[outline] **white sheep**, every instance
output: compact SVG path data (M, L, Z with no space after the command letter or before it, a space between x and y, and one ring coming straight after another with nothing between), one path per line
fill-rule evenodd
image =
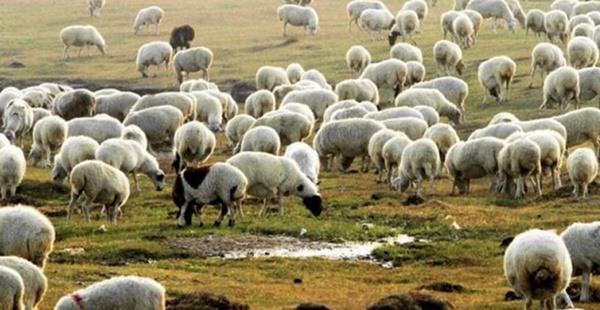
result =
M262 152L269 153L275 155L279 155L281 144L280 139L278 134L275 130L270 127L264 126L257 126L248 130L244 135L241 142L240 147L240 152L246 152L250 151L255 152Z
M116 138L121 136L124 126L116 119L104 114L99 114L93 117L82 117L71 120L67 122L68 128L67 132L69 137L82 136L86 136L95 140L99 143L101 143L105 140L112 138Z
M24 309L23 296L24 296L25 288L22 277L14 270L8 267L0 266L0 291L2 292L0 295L0 308L8 310L20 310Z
M407 10L403 9L398 12L395 18L395 23L390 32L388 36L388 43L392 46L395 44L398 36L401 36L403 41L409 41L414 44L417 43L412 39L412 35L420 32L421 23L418 15L415 11L411 10ZM418 3L423 2L420 0L410 0L404 4L413 3Z
M25 259L15 256L0 256L0 266L9 268L19 273L23 281L24 287L23 301L25 310L32 310L37 309L46 292L48 285L46 276L44 274L42 269Z
M47 167L51 165L51 156L57 153L66 139L68 130L67 122L58 116L49 116L36 123L33 130L33 143L28 157L34 166L39 165L43 167Z
M526 309L532 309L533 299L539 299L543 309L555 309L555 299L558 295L563 296L570 308L574 308L566 292L572 273L572 264L568 250L561 238L554 232L533 229L517 235L507 248L504 255L504 273L509 283L519 296L523 297Z
M246 113L255 118L260 117L266 113L275 110L275 98L272 92L263 89L255 92L248 96L245 102L244 108Z
M147 138L145 134L138 126L134 125L131 125L124 127L121 136L122 139L135 141L141 145L143 149L147 149L148 147L148 143Z
M519 124L510 122L505 122L491 123L487 126L476 130L471 133L467 140L473 140L482 138L487 137L492 137L500 139L505 139L511 135L516 132L523 132L522 128Z
M447 39L448 34L450 34L450 39L454 39L453 27L453 23L456 18L462 15L462 12L457 11L453 10L451 10L444 12L440 17L440 24L443 34L443 39Z
M52 115L51 111L47 110L43 108L32 108L33 118L33 126L40 120L44 118Z
M412 61L416 61L421 63L423 62L423 58L421 50L417 47L407 43L396 43L390 50L390 58L395 58L405 62Z
M368 9L373 9L388 10L384 3L378 0L354 0L347 3L346 9L349 19L348 30L351 31L351 26L354 22L360 29L360 23L359 25L358 20L362 12Z
M574 17L575 15L585 14L589 12L596 11L600 11L600 2L598 1L589 1L587 2L580 2L574 5L572 13Z
M598 61L599 56L599 52L598 47L594 41L587 37L583 37L579 36L571 39L568 44L567 49L567 53L568 63L576 69L580 69L586 67L594 67Z
M589 23L584 23L578 25L573 28L572 29L571 37L573 38L579 36L581 36L589 38L593 38L594 29L594 25L588 24Z
M18 205L16 206L0 208L0 255L5 256L17 256L25 259L43 269L50 253L52 252L56 236L54 227L49 219L34 208L28 206Z
M3 116L3 133L10 142L18 146L23 147L23 139L31 130L33 126L33 112L30 106L23 100L19 99L15 99L6 106Z
M472 37L474 45L477 41L478 35L482 25L483 25L483 17L479 12L472 10L465 10L461 12L466 15L471 21L473 25L473 35Z
M532 9L528 11L526 16L526 20L525 24L526 34L528 34L530 29L537 39L541 38L542 34L546 33L545 25L544 27L545 13L538 9Z
M282 147L284 147L292 143L302 141L311 135L313 128L313 123L300 113L289 111L281 110L279 111L275 111L268 113L255 121L253 127L264 125L273 128L279 135Z
M176 131L183 123L184 119L183 115L180 110L171 106L158 106L134 112L130 112L122 124L126 126L131 125L137 125L146 135L150 147L154 147L166 142L172 145L173 138Z
M287 111L294 112L300 114L306 118L310 123L314 125L316 122L315 116L313 112L309 106L303 103L289 102L279 108L278 111Z
M423 115L423 119L427 124L429 127L439 123L440 119L439 114L433 107L424 105L417 105L419 106L414 106L413 109L417 111Z
M411 86L417 83L418 83L422 82L425 78L426 71L425 67L422 63L415 61L407 61L406 64L408 73L405 81L405 85L407 86Z
M465 111L465 102L467 97L469 93L469 87L467 83L461 79L454 77L448 76L446 77L441 77L430 80L413 85L412 88L419 88L436 89L442 93L448 100L456 105L461 111Z
M387 171L386 181L392 188L391 182L394 175L397 175L397 170L402 160L402 156L403 150L413 141L402 133L398 133L396 136L389 140L383 145L382 152L382 156L384 160L385 167L385 171Z
M394 90L397 94L403 89L408 71L406 64L398 59L388 59L386 60L368 65L361 75L360 79L369 79L378 87L380 94L380 101L381 99L381 92L384 90Z
M572 276L582 275L580 299L582 303L588 302L590 298L590 290L593 267L600 262L600 254L595 246L598 241L598 232L600 223L596 221L589 223L573 223L562 232L560 236L564 242L569 254L573 268ZM591 164L595 164L597 172L597 160L591 150L587 149L590 158L582 159L588 163L583 166L578 167L586 170L592 168ZM581 173L587 174L584 180L580 180L583 182L589 182L588 178L592 175L581 170Z
M375 39L377 34L382 39L382 31L386 31L392 28L395 23L394 17L389 10L385 9L366 9L361 13L357 23L360 29L369 33L371 39Z
M338 83L335 88L335 93L337 94L338 100L346 100L353 99L359 102L364 101L368 101L373 103L378 106L379 102L379 92L377 87L371 80L365 79L348 79L350 80L345 80Z
M318 154L322 165L326 171L331 171L333 161L338 157L340 170L345 171L349 168L355 157L362 157L363 162L361 170L366 173L369 169L368 150L369 142L372 136L380 130L386 128L379 122L368 119L345 119L326 123L320 129L315 136L313 143L313 147Z
M151 25L155 25L155 34L158 35L160 34L159 27L161 22L164 17L164 10L157 6L149 6L151 7L144 8L139 11L134 21L133 28L134 34L137 35L143 27L149 28Z
M60 298L54 308L56 310L90 309L139 310L143 309L152 310L160 310L165 309L165 288L153 279L135 276L121 276L98 282Z
M482 105L486 103L486 100L489 95L496 98L496 103L500 103L503 101L508 101L510 96L510 86L516 73L517 67L516 63L510 58L506 56L496 56L485 61L480 64L478 70L478 79L484 91L484 97L483 95Z
M0 191L2 200L5 200L16 195L16 189L21 183L24 177L26 169L26 160L22 150L18 147L12 145L8 145L0 149Z
M406 10L414 11L418 16L419 22L422 24L428 13L428 6L426 1L424 0L409 0L404 3L401 9L401 11Z
M223 117L224 113L223 108L223 104L219 100L219 99L204 91L195 91L188 93L195 98L196 102L196 108L197 120L206 124L211 131L216 132L221 132L224 121Z
M557 103L560 109L567 109L571 101L575 101L575 107L579 108L579 100L580 88L578 71L571 67L564 66L556 69L549 74L544 81L543 90L543 102L538 109L550 108L553 107L554 103Z
M201 92L214 97L221 102L223 114L222 113L223 122L228 122L226 121L230 119L237 115L238 111L238 107L237 103L229 93L222 92L216 89L209 89Z
M189 77L189 73L202 71L202 78L208 81L209 79L209 71L212 65L214 56L212 51L205 47L195 47L177 52L173 58L173 64L178 82L181 83L183 80L183 74L185 73L186 77Z
M72 169L69 179L71 195L70 203L68 207L67 220L70 220L79 198L84 194L85 200L82 207L86 222L91 222L90 213L90 208L92 204L101 204L106 212L109 222L115 226L117 223L117 216L122 206L126 203L130 194L130 187L128 179L125 173L114 167L99 160L87 160L78 164Z
M505 1L512 12L514 17L519 23L521 27L521 28L525 28L526 16L526 15L520 4L519 0L503 0Z
M60 185L64 179L68 177L73 167L77 164L85 160L94 159L96 150L99 146L99 143L93 139L86 136L78 136L74 137L70 137L66 139L61 148L59 153L54 158L54 165L52 171L52 181Z
M337 111L333 113L330 119L331 121L338 120L353 118L363 118L366 114L370 113L368 111L363 108L359 106L354 107L342 109Z
M406 134L406 136L412 140L416 140L421 138L424 134L428 127L427 122L419 118L409 117L405 117L399 118L388 119L380 122L387 128L399 132Z
M377 174L376 182L379 183L381 182L385 171L385 161L383 155L383 148L384 144L393 138L400 135L400 133L394 130L390 129L383 129L373 134L369 141L368 146L368 153L372 163L374 163Z
M132 106L141 98L138 94L131 92L119 92L114 94L104 95L100 96L96 95L96 113L100 114L104 113L117 119L120 121L124 120L124 119L129 112Z
M83 47L88 47L89 52L89 46L96 46L100 52L104 55L106 54L107 46L105 40L95 27L90 25L83 26L79 25L73 25L62 29L60 33L60 38L64 45L63 57L65 60L69 58L68 49L72 46L79 47L79 56L80 58Z
M463 57L462 52L459 46L452 42L445 40L441 40L436 42L433 48L433 57L436 64L436 69L439 76L448 75L452 72L458 75L462 75L462 74L465 69L465 65L463 61Z
M547 129L552 130L558 133L562 137L566 140L567 138L567 130L563 124L556 120L551 118L541 118L539 119L535 119L527 121L516 121L516 124L522 128L524 132L528 132L538 130L542 130Z
M207 161L214 151L216 144L216 139L214 134L203 124L197 121L193 121L185 124L177 129L174 136L173 153L174 160L172 166L175 171L179 172L187 165L197 166Z
M454 0L454 8L452 8L456 11L461 11L465 9L470 0Z
M354 74L360 75L364 70L371 62L371 55L367 49L360 45L355 45L350 47L347 52L345 58L347 66Z
M566 128L566 146L570 148L590 141L593 144L596 155L598 156L600 149L600 126L596 120L600 117L600 111L598 108L584 108L566 113L553 118Z
M380 121L385 121L383 120L402 118L411 117L420 119L424 119L423 115L418 111L411 107L404 106L400 107L389 108L379 111L371 112L364 116L364 118L369 119Z
M404 193L412 183L414 186L416 195L422 198L422 181L429 180L431 184L430 192L433 192L435 178L441 173L441 163L439 151L435 143L430 139L425 138L414 141L404 148L402 155L402 159L398 171L398 177L391 181L392 187Z
M309 145L305 143L301 142L291 143L287 148L283 156L291 159L297 163L300 169L306 176L310 180L315 184L319 184L320 161L317 152Z
M267 211L266 205L270 198L277 198L277 202L280 214L283 214L282 198L284 194L289 194L302 198L304 206L315 216L319 216L322 211L322 200L317 187L307 176L303 174L296 162L286 157L280 157L265 153L259 152L242 152L228 159L227 162L241 170L248 179L248 194L260 198L264 199L263 207L260 214L265 215Z
M291 83L295 83L299 81L304 73L305 72L302 66L298 63L292 63L287 66L286 70L288 78L290 82Z
M422 105L433 107L438 112L440 116L446 116L453 124L458 124L462 123L463 115L462 111L454 104L445 98L441 92L435 89L416 88L412 88L404 92L403 92L396 97L395 102L395 106L407 106L412 107Z
M287 28L288 24L294 26L300 26L309 31L312 35L316 35L319 29L319 18L317 13L312 7L308 7L296 5L284 5L277 8L277 13L279 20L283 22L283 36L287 36Z
M258 69L255 77L256 85L257 90L266 89L270 91L273 91L275 87L282 85L286 85L290 84L287 74L286 70L282 68L278 67L268 66L263 66Z
M432 140L437 145L440 155L440 160L445 163L446 155L452 146L460 141L460 139L454 128L447 124L435 124L427 129L423 135L423 138L427 138Z
M577 16L572 16L569 20L569 29L573 30L577 26L583 24L587 24L591 26L595 25L593 21L589 16L585 15L575 15Z
M148 77L147 71L150 66L156 66L158 71L160 65L165 64L165 70L168 72L170 62L173 54L173 50L171 46L168 42L159 41L156 41L143 44L138 50L136 58L136 66L137 70L141 73L143 78ZM153 75L157 77L157 74Z
M467 49L473 46L474 42L474 26L470 18L464 14L462 14L454 19L452 26L452 32L454 36L456 42L458 42L463 49Z
M206 81L203 79L189 79L185 81L183 81L180 85L179 90L182 92L200 91L205 90L212 89L219 90L218 86L214 83Z
M2 148L11 144L9 140L4 136L5 135L0 133L0 148Z
M104 0L87 0L88 8L91 17L92 16L99 16L100 14L101 9L104 7L106 1Z
M567 15L563 11L557 10L553 10L545 13L544 26L545 30L548 38L550 42L555 43L559 41L566 45L567 43L570 31L569 27L569 23Z
M545 79L544 76L558 68L566 65L566 61L563 55L562 50L555 45L550 43L538 43L534 48L531 55L531 69L530 74L531 78L530 81L529 88L532 88L533 84L534 74L539 70L542 83L542 87Z
M514 197L517 199L522 198L525 193L525 178L530 177L535 178L535 191L540 198L542 194L541 187L541 175L542 171L541 164L541 151L538 145L534 142L528 139L519 139L510 143L506 144L498 154L499 178L499 191L503 193L508 193L509 189L514 182L516 186Z
M559 10L564 12L567 16L567 18L570 18L573 12L573 7L580 2L576 0L555 0L550 6L551 11L552 10Z
M507 22L508 30L514 33L516 24L515 17L508 3L503 0L472 0L467 3L466 9L474 10L480 13L482 17L486 19L490 18L494 19L494 32L496 29L496 20L501 19ZM523 18L525 17L523 14Z
M595 68L585 68L578 71L579 75L580 85L580 101L590 101L597 97L600 95L600 68L593 67Z
M300 81L309 81L313 82L317 84L322 88L324 89L331 90L332 89L331 85L329 85L326 78L322 73L315 69L311 69L305 72L304 72L302 76Z
M255 121L255 118L245 114L240 114L231 119L227 124L225 128L225 135L227 139L229 147L233 149L241 140L246 131L250 129Z
M281 104L282 107L288 103L301 103L306 105L310 107L313 112L316 119L321 121L323 118L324 112L327 107L334 103L338 101L336 93L330 90L322 89L309 89L307 90L299 90L293 91L286 95Z
M594 25L599 25L600 23L600 12L594 11L592 11L585 14L593 21Z

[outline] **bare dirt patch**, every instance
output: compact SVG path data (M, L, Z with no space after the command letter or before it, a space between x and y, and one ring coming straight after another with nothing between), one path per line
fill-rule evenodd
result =
M438 299L432 296L415 292L410 292L406 294L391 295L380 300L366 309L369 310L416 310L420 309L437 310L455 309L449 302Z
M173 310L195 309L200 310L247 310L251 308L247 305L230 301L228 298L222 295L217 295L205 292L197 292L195 293L185 294L167 301L166 309Z

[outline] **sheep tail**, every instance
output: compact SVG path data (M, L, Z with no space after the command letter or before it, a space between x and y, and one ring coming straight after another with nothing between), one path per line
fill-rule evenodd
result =
M536 271L533 278L535 283L539 285L539 286L552 285L550 284L552 281L553 277L553 273L545 267L542 267Z

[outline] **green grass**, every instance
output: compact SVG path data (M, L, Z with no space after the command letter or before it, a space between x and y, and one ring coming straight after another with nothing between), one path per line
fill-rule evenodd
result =
M199 290L227 295L234 300L250 304L253 309L288 309L307 301L326 304L336 309L361 309L385 296L414 289L431 282L448 281L466 286L468 294L432 293L451 302L459 309L512 309L522 306L517 302L504 302L503 297L508 288L502 272L502 250L499 245L503 239L532 227L562 230L572 222L596 220L600 214L596 207L597 199L576 203L564 198L516 201L487 193L487 180L474 182L470 196L450 196L450 181L445 178L437 182L435 194L422 206L402 206L403 197L374 182L375 175L324 173L320 188L327 208L320 220L312 218L296 198L285 199L286 216L258 217L257 203L246 203L246 215L234 228L192 227L178 229L169 213L175 211L168 192L154 192L145 178L142 194L133 194L124 209L125 215L118 225L103 232L98 228L107 222L98 218L86 225L79 214L68 224L65 218L69 192L54 188L49 181L49 170L29 167L20 191L49 216L57 229L56 249L46 270L50 286L41 309L51 309L60 296L99 280L122 274L137 274L155 278L166 286L170 297ZM225 89L237 81L252 84L255 71L264 64L283 66L297 61L307 68L318 68L333 83L352 77L343 60L346 50L356 43L368 48L377 62L389 56L387 41L373 41L355 29L348 34L344 0L317 0L314 6L321 17L321 30L317 36L305 36L300 29L291 29L291 42L281 36L281 26L275 16L278 0L203 0L153 1L167 11L160 36L148 35L133 36L131 25L138 9L148 5L147 0L109 1L100 18L88 18L84 1L62 0L5 0L0 3L0 85L29 85L42 81L67 81L92 88L113 87L124 89L176 89L174 74L161 71L158 78L142 79L135 70L134 61L137 49L141 44L154 40L167 40L171 27L187 23L196 28L195 45L208 46L216 55L210 78ZM537 111L542 96L539 87L528 89L529 54L536 40L519 29L515 35L501 29L496 33L484 27L475 47L464 52L467 70L463 77L471 87L467 103L467 123L457 129L462 137L485 124L496 112L509 111L524 119L553 115L556 111ZM386 246L374 252L375 256L394 265L392 270L364 262L276 259L223 261L169 246L164 242L167 237L198 238L213 235L232 236L246 234L298 236L302 228L307 230L306 239L323 241L366 241L402 233L429 240L425 243L401 246ZM477 65L490 56L509 55L519 64L511 100L501 105L481 105L482 91L476 79ZM109 56L103 57L93 51L92 56L63 62L59 31L70 24L94 24L108 41ZM423 52L429 79L435 77L431 47L441 36L438 16L453 5L450 0L443 0L429 12L424 31L416 40ZM219 149L210 162L225 160L224 139L219 136ZM524 8L548 8L549 1L523 1ZM14 69L6 67L13 60L24 62L26 68ZM204 218L208 225L217 216L214 208ZM64 249L84 248L80 255L67 254ZM402 5L397 1L386 1L394 12ZM361 223L374 224L373 228L364 230ZM302 285L292 283L297 276L303 279ZM451 227L455 220L461 230Z

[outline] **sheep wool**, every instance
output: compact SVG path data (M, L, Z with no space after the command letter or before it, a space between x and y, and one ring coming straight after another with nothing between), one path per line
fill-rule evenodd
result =
M173 49L168 42L158 41L153 41L155 42L150 42L143 45L138 49L136 60L136 66L137 70L141 73L144 78L148 77L147 71L150 66L156 66L158 71L160 65L165 64L165 70L168 71L171 58L173 54Z
M404 148L399 169L399 176L391 182L392 186L402 192L407 190L411 183L414 183L416 195L422 197L422 181L429 180L431 184L431 191L433 191L434 183L435 179L441 171L441 162L438 148L434 142L430 139L425 138L414 141Z
M29 310L37 309L47 290L48 285L46 276L44 274L42 269L25 259L15 256L0 256L0 266L6 267L14 270L21 276L24 286L24 293L23 295L24 309Z
M23 299L25 288L23 280L19 274L14 270L8 267L0 266L0 291L2 292L0 295L0 308L4 309L19 310L24 309Z
M0 191L2 200L6 200L7 198L15 196L17 187L20 185L25 175L26 167L26 160L22 150L20 148L13 145L9 145L0 149Z
M49 116L36 123L33 130L33 143L28 157L31 161L33 165L39 165L43 167L47 167L51 165L51 156L57 153L66 139L68 129L67 122L58 116Z
M244 135L241 144L240 148L241 152L248 152L248 151L269 153L278 156L280 151L281 145L280 139L278 134L275 130L270 127L264 126L258 126L248 130Z
M361 74L366 67L371 63L371 55L367 49L360 45L357 45L350 47L346 54L345 58L347 66L354 74Z
M283 22L283 36L287 36L287 28L288 24L294 26L300 26L310 31L311 35L316 35L318 31L319 27L319 18L317 12L311 7L296 5L283 5L278 8L277 13L279 20Z
M214 151L216 144L216 139L214 134L203 124L194 120L193 122L189 122L178 128L175 134L173 151L175 160L172 165L175 171L180 171L187 165L197 166L207 161Z
M573 195L577 198L585 198L588 192L588 185L596 179L598 172L598 162L595 152L588 148L580 148L570 154L567 160L567 169L571 182L574 186Z
M320 170L320 164L319 157L316 151L309 145L303 142L298 142L290 144L287 148L283 156L291 159L297 163L301 171L315 184L319 184L318 178Z
M96 150L99 146L98 142L91 138L84 136L78 136L74 137L70 137L66 139L61 148L59 153L54 158L54 165L52 171L52 181L58 184L62 183L64 179L68 177L73 167L77 164L85 160L94 159Z
M159 27L161 22L164 17L164 10L157 6L152 6L150 7L144 8L139 11L134 21L133 25L134 35L137 35L142 29L142 27L147 27L147 28L151 25L155 25L155 34L158 35L160 34Z
M73 25L62 29L60 33L60 38L64 45L63 57L65 60L69 58L68 49L72 46L79 47L79 57L81 54L81 50L87 46L96 46L101 53L105 56L107 46L105 40L95 27L90 25L83 26L81 25Z
M184 72L188 78L190 73L201 71L202 73L202 78L209 81L209 71L212 65L214 56L213 52L209 49L205 47L196 47L177 52L173 59L173 64L177 78L177 79L180 84L183 80L183 76Z

